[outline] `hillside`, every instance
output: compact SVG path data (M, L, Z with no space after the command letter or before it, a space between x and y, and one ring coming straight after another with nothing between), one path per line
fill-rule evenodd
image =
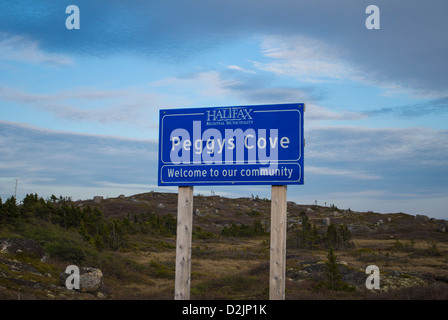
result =
M0 248L0 299L173 299L175 260L175 222L177 210L177 194L152 192L126 197L72 201L66 198L40 199L36 196L25 199L17 208L16 217L0 227L0 239L31 239L45 251L45 257L21 250L13 252ZM401 213L382 214L339 209L333 205L329 207L288 202L288 222L286 299L448 299L448 221ZM256 197L232 199L223 197L197 195L194 199L191 299L268 299L270 200ZM100 268L104 275L103 284L97 292L89 293L70 291L60 284L59 274L70 264ZM325 285L327 255L330 246L334 248L338 259L340 275L350 290L334 290ZM369 291L365 287L366 275L365 270L368 265L378 265L381 274L380 290Z

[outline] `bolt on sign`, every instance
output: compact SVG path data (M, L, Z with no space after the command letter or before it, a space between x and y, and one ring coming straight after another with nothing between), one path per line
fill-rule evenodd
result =
M303 118L304 104L279 104L275 105L243 106L228 107L160 110L158 185L163 186L226 185L272 185L303 184Z

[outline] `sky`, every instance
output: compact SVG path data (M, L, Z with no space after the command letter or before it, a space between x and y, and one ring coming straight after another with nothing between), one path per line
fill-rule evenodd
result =
M17 180L17 197L20 201L30 192L46 198L54 194L80 199L90 199L97 195L112 197L153 191L177 192L176 187L157 187L159 109L232 106L285 103L306 103L304 125L306 144L304 154L304 185L288 186L288 200L303 204L335 205L342 209L387 213L402 212L448 219L448 28L446 16L448 4L445 0L416 1L412 0L293 0L216 0L128 1L107 0L1 0L0 5L0 197L4 200L14 194ZM270 186L222 187L195 187L195 194L270 198ZM77 17L66 8L75 4L80 11ZM367 28L366 21L375 23L378 28ZM369 5L376 5L376 13L366 10ZM79 30L66 27L78 22Z

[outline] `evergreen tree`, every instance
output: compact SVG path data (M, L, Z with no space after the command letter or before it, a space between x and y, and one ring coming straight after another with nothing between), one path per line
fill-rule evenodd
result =
M353 243L351 241L351 234L347 227L348 226L342 225L336 226L335 224L331 223L330 224L327 229L327 231L324 238L327 245L327 246L337 248L348 248L353 247Z
M308 217L305 212L301 212L300 216L301 228L297 231L293 237L292 242L293 246L297 246L301 248L310 248L320 243L321 242L321 238L319 234L315 225L310 222Z
M27 194L23 200L22 203L22 207L20 208L20 212L21 216L28 218L29 217L33 217L35 214L36 209L36 205L38 202L38 198L37 194Z
M93 239L93 244L96 249L100 251L102 251L104 248L104 244L103 240L100 235L100 234L97 233L94 238L90 238Z
M56 204L58 199L57 198L53 193L50 198L50 199L54 205L55 204Z
M332 223L330 223L329 227L328 225L326 236L325 235L326 241L328 246L333 247L339 247L339 236L338 234L336 225Z
M327 256L327 260L325 263L325 276L324 274L325 280L319 284L325 287L328 289L338 291L350 291L354 288L343 281L342 276L339 269L338 259L332 247L330 247Z
M5 227L6 225L6 210L4 210L3 205L2 199L0 196L0 221L2 222L2 226Z
M15 224L16 220L19 216L19 209L16 202L16 198L12 195L11 197L7 199L5 203L1 206L4 211L4 225L9 224Z
M345 248L349 248L354 246L354 245L351 241L351 233L346 225L340 225L338 229L341 245Z
M342 276L339 271L337 259L337 257L332 247L330 247L330 248L326 257L327 257L328 261L326 261L325 266L326 271L325 275L327 287L330 289L338 290L339 286L339 285L342 280Z

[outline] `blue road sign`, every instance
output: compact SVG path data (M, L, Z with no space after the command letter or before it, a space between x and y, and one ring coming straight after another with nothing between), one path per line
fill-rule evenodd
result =
M159 133L159 155L158 186L225 185L272 185L303 184L304 145L303 124L304 103L284 104L184 109L172 109L160 110Z

